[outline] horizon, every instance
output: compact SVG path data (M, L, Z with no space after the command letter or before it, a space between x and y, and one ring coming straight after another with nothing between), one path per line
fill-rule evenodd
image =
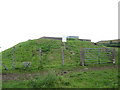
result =
M28 40L22 41L20 42L15 44L12 46L8 48L5 48L5 49L1 47L0 48L1 49L0 52L1 52L10 48L20 43L25 42L29 40L35 40L33 39L26 39ZM57 37L55 36L41 36L40 38L36 38L34 39L39 39L43 37ZM90 39L88 40L91 40L91 42L96 43L100 41L94 42ZM99 40L102 41L111 41L109 40ZM85 38L78 38L81 39L87 39ZM65 36L59 36L61 38ZM119 40L117 39L111 39L114 40ZM67 35L66 37L68 37Z

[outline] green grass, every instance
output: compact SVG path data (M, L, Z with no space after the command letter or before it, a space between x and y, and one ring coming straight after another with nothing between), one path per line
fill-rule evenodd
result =
M17 81L17 82L12 80L11 81L5 82L2 83L2 88L29 88L31 87L27 85L28 81L27 80L23 81Z
M59 77L57 76L53 73L48 73L47 75L41 76L36 77L28 81L30 82L27 84L33 88L46 88L55 87L55 84L58 83Z
M60 40L44 39L36 39L34 40L29 40L25 42L20 43L14 46L15 48L15 68L16 66L17 70L12 70L12 48L10 48L2 52L2 60L3 64L4 64L8 67L9 71L5 71L3 66L3 72L17 72L22 71L24 67L23 66L22 62L28 61L32 63L30 68L28 68L28 72L29 70L33 71L37 71L39 66L45 69L46 68L57 68L61 67L61 54L62 42ZM99 45L97 46L90 42L86 41L72 40L68 40L66 44L66 49L64 53L65 53L65 66L79 66L80 62L80 48L100 48L104 47ZM43 52L41 58L39 55L39 50L41 47L42 51ZM98 54L94 52L93 57L97 57ZM104 51L102 51L104 57ZM40 57L42 61L40 62ZM105 59L108 61L108 58ZM26 69L25 71L27 71Z
M57 71L55 72L66 71L73 71L75 72L70 73L63 76L56 76L56 73L53 72L47 75L43 76L38 76L34 78L32 78L28 80L21 80L23 79L16 81L18 82L9 80L5 82L3 82L3 88L49 88L47 87L54 88L115 88L118 86L118 82L117 80L119 76L118 77L118 73L116 69L112 69L93 71L83 72L79 72L74 71L79 68L82 69L82 68L97 67L109 66L113 66L113 64L112 63L100 64L90 64L87 66L80 66L80 48L107 48L107 47L100 45L95 45L91 42L75 40L68 40L65 44L66 49L65 49L64 53L65 55L64 62L64 66L62 66L61 49L62 48L63 48L62 43L60 40L44 39L36 39L34 40L29 40L25 42L22 42L6 50L2 52L2 61L4 65L6 65L9 70L4 70L4 67L2 67L2 72L5 73L16 73L20 74L35 73L39 73L51 71ZM13 47L15 47L15 65L16 69L13 70L11 64L12 66L12 51ZM27 61L31 62L31 67L24 69L22 62L27 62ZM110 61L108 57L105 58L105 51L101 51L101 55L103 56L106 61ZM94 51L93 55L93 58L97 57L98 55L97 51ZM43 52L41 58L39 55L39 50L41 47L42 51ZM117 64L119 63L118 61L120 57L118 56L120 55L116 55L117 61L116 65ZM120 52L116 47L116 54L119 54L117 53ZM102 63L103 59L104 58L99 58ZM86 58L90 58L90 56L86 56ZM110 47L110 49L114 49L112 48ZM41 64L40 62L41 59Z
M68 74L61 76L56 76L54 72L49 73L43 76L37 76L30 79L31 80L17 81L18 82L14 81L4 82L3 84L3 88L118 88L118 78L120 78L120 76L118 74L118 70L114 68L113 69L109 69L93 71L86 71L74 72L74 73L72 72Z

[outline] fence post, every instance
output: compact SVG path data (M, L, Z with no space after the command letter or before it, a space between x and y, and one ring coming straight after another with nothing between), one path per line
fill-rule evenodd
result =
M13 47L12 52L12 69L15 69L15 47Z
M39 52L39 67L43 68L42 61L42 51L40 47Z
M80 65L84 66L85 65L84 60L85 62L84 57L85 55L84 48L80 48Z
M64 48L62 48L62 65L64 65Z
M64 50L66 50L66 46L65 42L63 42Z
M112 59L114 65L116 61L115 54L115 49L113 49L112 52Z
M98 48L98 64L100 64L100 48Z

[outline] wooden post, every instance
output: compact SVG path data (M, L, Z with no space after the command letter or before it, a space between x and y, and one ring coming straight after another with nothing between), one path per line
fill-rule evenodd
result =
M80 48L80 65L83 66L85 65L84 60L85 62L84 57L84 53L85 55L84 50L84 48Z
M65 42L63 42L64 50L66 49L66 45Z
M62 38L62 65L64 65L64 50L66 49L65 42L67 42L67 38L68 37L64 36Z
M115 54L115 49L113 49L112 54L112 59L114 65L116 61Z
M42 51L40 47L39 52L39 67L43 68L42 63Z
M98 47L98 64L100 64L100 49Z
M64 48L62 46L62 65L64 65Z
M13 47L12 52L12 69L15 69L15 47Z
M41 56L42 58L42 51L40 47L39 51L39 56L40 58L39 62L43 61L42 60Z

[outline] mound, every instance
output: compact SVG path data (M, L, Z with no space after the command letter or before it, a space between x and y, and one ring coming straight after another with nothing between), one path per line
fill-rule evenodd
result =
M40 38L41 39L29 40L25 42L20 43L2 52L2 58L3 64L7 66L10 70L13 64L13 60L14 61L14 65L16 68L20 68L23 67L23 62L30 62L31 64L31 69L35 69L39 67L56 67L61 65L62 61L61 49L63 46L61 40L46 39ZM64 52L65 58L65 65L79 65L80 63L80 49L81 47L86 48L102 48L102 46L96 45L95 45L91 42L86 41L72 40L68 40L65 44L65 48ZM40 49L41 51L43 53L40 53ZM16 48L13 48L14 47Z

